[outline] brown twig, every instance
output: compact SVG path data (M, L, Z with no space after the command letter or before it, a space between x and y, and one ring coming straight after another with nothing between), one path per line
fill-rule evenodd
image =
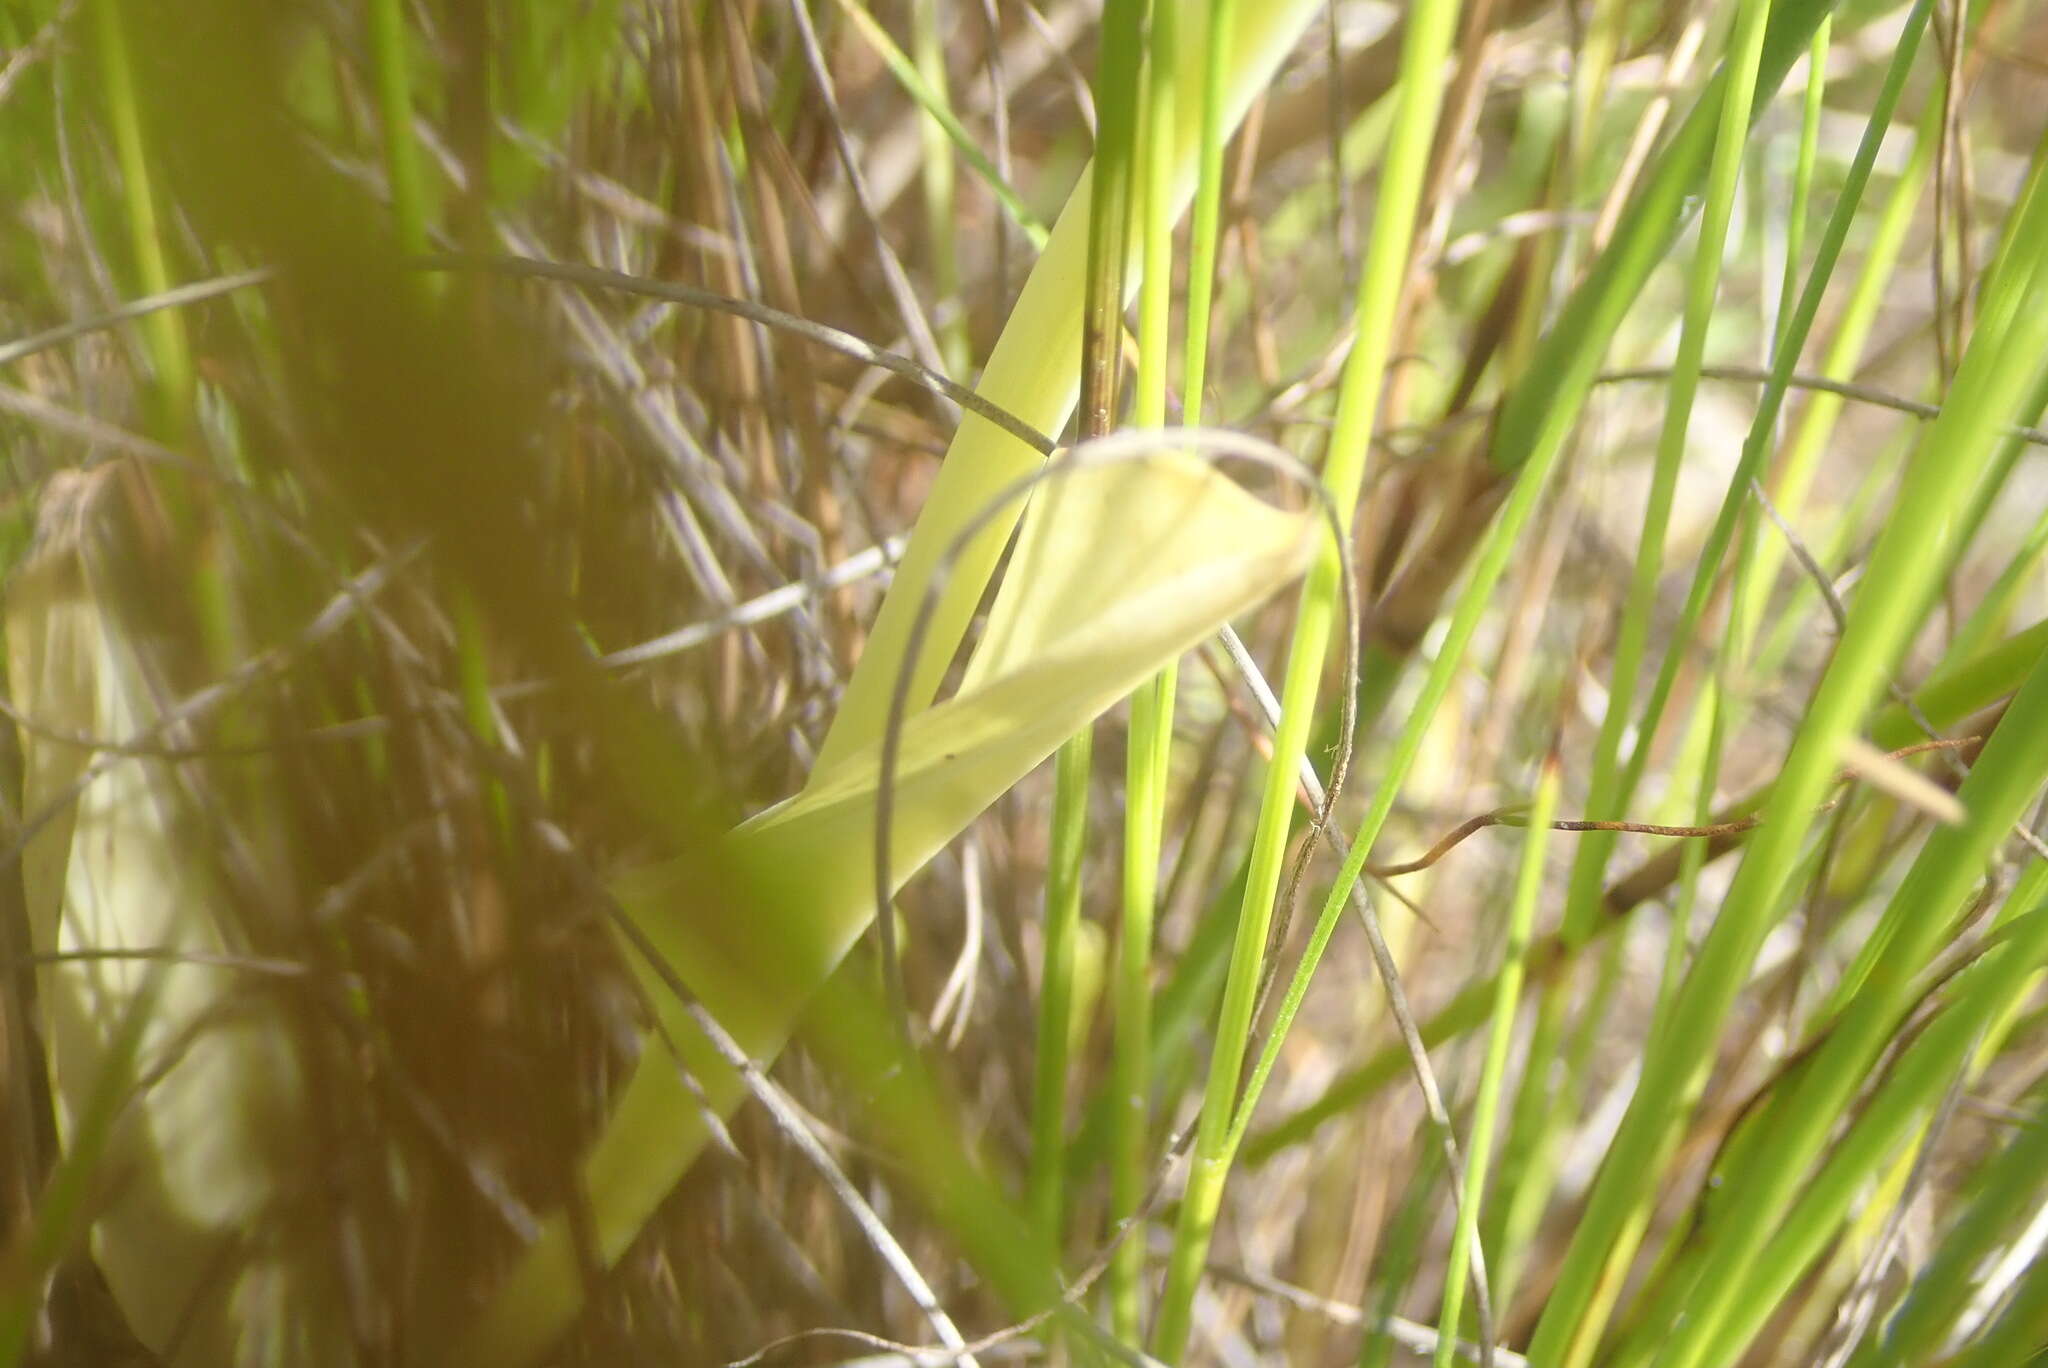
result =
M1714 824L1686 826L1638 822L1565 819L1550 822L1550 830L1566 832L1616 832L1689 839L1728 839L1760 826L1761 816L1754 814ZM1527 824L1516 807L1495 809L1464 821L1415 860L1392 864L1367 864L1364 872L1384 880L1429 869L1462 842L1482 830L1496 826L1523 827ZM1889 758L1900 759L1931 751L1957 751L1982 741L1981 737L1929 740L1888 752ZM1816 808L1816 815L1833 810L1843 800L1841 794ZM1845 784L1856 776L1843 770L1836 782Z

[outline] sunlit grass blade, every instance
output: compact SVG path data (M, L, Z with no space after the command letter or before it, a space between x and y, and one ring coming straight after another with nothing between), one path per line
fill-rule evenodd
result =
M1055 473L1027 521L1009 571L1031 590L1000 600L958 694L906 722L889 792L891 881L904 882L988 805L1064 741L1172 658L1301 573L1325 535L1317 515L1275 511L1190 456L1157 456ZM800 918L801 939L761 943L757 930L676 917L675 875L656 867L625 879L617 890L630 918L753 1059L771 1057L876 911L872 877L882 754L879 740L818 773L803 793L735 831L729 851L738 868L781 896ZM594 1239L601 1257L615 1260L686 1169L706 1137L704 1113L659 1045L649 1044L584 1170ZM451 1356L456 1364L526 1363L543 1353L582 1302L567 1217L556 1217ZM685 1009L657 982L648 983L666 1037L684 1044L686 1062L711 1106L729 1109L741 1095L739 1080L705 1047Z
M968 416L956 433L837 712L817 762L820 769L879 737L913 617L941 550L1004 486L1040 465L1039 454L976 416ZM977 393L1041 432L1061 432L1079 397L1081 325L1091 193L1085 176L1058 220L984 368ZM993 521L954 566L931 622L930 645L915 670L909 701L913 711L927 704L978 603L1016 519L1015 514ZM1234 125L1269 79L1316 8L1311 0L1285 0L1244 15L1231 48L1226 125ZM1174 189L1177 203L1192 190L1198 137L1190 109L1177 119ZM1183 63L1191 59L1193 45L1184 45Z

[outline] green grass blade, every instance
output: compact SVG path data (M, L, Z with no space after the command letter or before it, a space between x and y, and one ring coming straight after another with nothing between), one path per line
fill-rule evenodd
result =
M816 762L821 769L879 738L914 616L942 549L1007 485L1041 465L1040 454L979 417L967 416L953 439ZM1054 227L985 366L976 393L1043 433L1063 430L1079 396L1081 326L1091 192L1085 176ZM913 712L928 703L975 610L1016 521L1014 515L993 521L952 569L932 620L928 648L916 669L908 701ZM1311 0L1281 0L1243 15L1230 50L1226 125L1235 124L1267 83L1318 6ZM1190 109L1177 122L1174 182L1176 202L1192 190L1198 138Z
M1138 364L1133 401L1134 426L1154 430L1164 427L1170 319L1172 231L1176 208L1171 188L1177 52L1174 6L1115 0L1105 11L1104 49L1098 79L1098 118L1105 141L1114 127L1123 133L1131 213L1099 239L1120 263L1127 235L1136 237L1141 262L1138 310ZM1138 1211L1147 1187L1151 1016L1151 957L1164 800L1161 755L1171 729L1171 665L1133 695L1129 705L1120 918L1114 971L1112 1088L1115 1099L1108 1221L1111 1228ZM1107 1292L1112 1332L1127 1346L1142 1344L1144 1241L1133 1237L1118 1247L1109 1270ZM1116 304L1124 297L1120 280L1102 293L1089 343L1099 349L1095 360L1114 367L1124 332ZM1114 419L1114 385L1104 406L1083 403L1089 425L1106 427ZM1137 31L1150 10L1143 40ZM1092 376L1083 373L1084 397Z
M391 205L399 249L408 255L422 255L429 249L425 182L414 132L407 36L401 0L371 0L369 7L369 37L377 84L378 107Z
M1561 774L1555 755L1547 759L1528 816L1528 830L1511 906L1503 964L1497 975L1491 1028L1476 1097L1467 1148L1460 1216L1449 1254L1435 1368L1448 1368L1453 1359L1466 1282L1458 1271L1467 1266L1469 1243L1477 1237L1479 1207L1486 1187L1495 1128L1542 881L1551 820L1555 814Z
M126 29L118 0L92 0L89 6L93 40L98 50L101 86L111 127L137 280L143 294L158 295L170 289L172 284L159 222L158 193L146 142ZM172 432L183 437L195 420L195 371L182 316L175 309L151 313L143 322L164 419Z
M1193 1158L1153 1341L1154 1354L1172 1362L1185 1354L1192 1329L1192 1309L1234 1144L1240 1074L1249 1039L1264 953L1294 808L1299 763L1306 746L1338 596L1336 552L1332 548L1319 559L1303 592L1281 694L1282 713L1267 770L1247 883L1219 1016ZM1358 295L1356 340L1346 364L1323 479L1344 526L1348 528L1359 493L1397 309L1407 274L1414 222L1442 98L1442 75L1459 9L1454 0L1427 0L1410 10L1402 52L1395 121L1380 188L1380 207Z
M1643 1076L1563 1265L1530 1351L1541 1361L1562 1362L1580 1334L1581 1317L1622 1228L1653 1181L1707 1059L1700 1053L1718 1034L1765 934L1775 922L1806 825L1840 761L1840 750L1880 691L1940 582L1950 547L1947 522L1958 514L1995 448L2001 426L2031 385L2048 337L2048 312L2030 292L2036 258L2048 254L2048 196L2035 193L2019 213L2025 224L2015 240L2023 246L1989 296L1980 330L1966 353L1950 401L1928 432L1901 489L1895 514L1877 545L1834 660L1814 698L1717 920L1673 1006L1665 1047L1646 1057ZM2037 300L2031 313L2019 308L2023 297Z
M1034 247L1043 250L1049 239L1049 229L1029 209L954 115L944 90L935 87L921 68L921 63L903 52L878 21L855 0L840 0L840 9L928 119L997 198L998 203ZM920 18L920 33L937 21L933 15L929 24ZM947 189L943 185L930 192L935 198ZM936 206L928 206L928 214L937 212ZM920 60L928 56L921 46Z
M1049 477L1012 557L1010 573L1031 588L1000 602L958 694L904 724L891 783L891 881L900 885L994 799L1160 666L1299 575L1327 537L1317 514L1277 511L1190 456L1160 454L1113 464L1087 464ZM735 830L726 851L748 885L769 890L788 916L758 925L675 914L695 875L690 867L657 866L619 881L616 890L630 920L753 1060L771 1058L875 913L874 861L882 746L878 741L816 775L801 795ZM604 1261L615 1261L685 1171L708 1134L702 1107L658 1045L640 1059L584 1171L593 1241ZM543 1353L582 1303L576 1249L566 1217L556 1216L445 1361L465 1365L529 1364ZM682 1043L684 1060L713 1108L730 1109L744 1090L661 980L649 978L664 1037Z
M1042 986L1039 1008L1031 1151L1027 1183L1027 1202L1046 1237L1057 1247L1063 1228L1067 1081L1081 912L1081 878L1084 859L1093 730L1084 728L1058 751L1046 897Z

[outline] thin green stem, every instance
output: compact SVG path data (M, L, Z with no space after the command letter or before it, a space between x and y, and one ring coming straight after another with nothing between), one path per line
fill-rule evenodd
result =
M1008 184L952 112L944 90L934 88L916 61L906 54L857 0L838 0L841 10L931 122L937 125L952 148L987 186L1001 207L1035 248L1044 249L1050 235L1045 224L1030 210L1016 190Z
M1192 215L1184 345L1183 422L1189 427L1200 427L1205 406L1206 373L1217 260L1224 172L1223 157L1226 129L1227 42L1236 22L1236 0L1210 0L1203 37L1204 61L1198 153L1198 175Z
M1547 758L1531 805L1528 830L1511 905L1503 965L1496 977L1493 1017L1469 1134L1460 1214L1448 1259L1435 1368L1448 1368L1454 1356L1466 1282L1461 1273L1468 1261L1470 1244L1477 1236L1477 1215L1486 1184L1496 1122L1514 1030L1550 834L1550 823L1555 813L1562 772L1555 753Z
M1661 1157L1691 1108L1685 1103L1768 931L1776 922L1808 822L1840 762L1841 747L1883 687L1937 589L1952 550L1946 533L1989 461L2000 423L2017 407L2048 344L2048 309L2021 309L2048 236L2048 198L2036 189L2018 215L2027 222L2008 266L1987 298L1980 329L1963 359L1952 398L1929 431L1899 493L1897 512L1879 539L1835 657L1809 708L1718 918L1677 996L1662 1047L1646 1056L1640 1084L1594 1187L1530 1350L1537 1362L1565 1363L1567 1346L1581 1342L1583 1316L1621 1229L1659 1181Z
M1067 1083L1081 904L1081 878L1085 849L1093 730L1082 730L1058 752L1055 764L1055 791L1047 879L1044 962L1038 1019L1031 1155L1027 1180L1028 1206L1051 1247L1058 1248L1062 1232Z
M1672 631L1657 676L1637 724L1637 742L1619 786L1617 801L1625 805L1639 784L1694 631L1717 582L1741 510L1749 500L1751 482L1759 476L1776 427L1796 357L1803 348L1854 218L1883 137L1926 26L1931 0L1919 0L1909 17L1822 241L1798 306L1784 332L1734 475L1702 549L1686 599ZM1602 866L1613 841L1599 836ZM1567 909L1568 923L1576 907Z
M1913 697L1916 705L1937 728L1947 728L2011 695L2048 647L2048 620L2015 634L1974 658L1943 663ZM1256 1164L1306 1139L1324 1123L1367 1101L1401 1073L1405 1058L1398 1046L1387 1048L1333 1081L1319 1098L1248 1139L1244 1156L1247 1163ZM1432 1047L1452 1040L1486 1020L1494 989L1490 978L1465 989L1421 1026L1422 1039ZM1870 728L1871 741L1882 748L1906 744L1920 734L1913 717L1896 703L1879 714ZM1554 935L1542 942L1531 961L1547 966L1562 965L1577 947ZM1740 811L1753 812L1769 800L1768 788L1740 804ZM1595 930L1596 937L1626 924L1624 917L1608 915Z
M1739 10L1730 41L1730 56L1697 241L1689 270L1677 354L1668 382L1665 408L1640 535L1610 669L1607 709L1595 743L1586 809L1593 820L1612 821L1621 818L1628 796L1621 783L1619 757L1645 655L1663 566L1664 547L1725 250L1770 6L1751 0ZM1563 929L1567 939L1584 939L1597 919L1607 862L1616 838L1611 833L1594 832L1578 845L1572 866ZM1563 1108L1546 1104L1546 1071L1541 1065L1529 1073L1517 1111L1517 1150L1532 1154L1555 1150L1556 1142L1533 1132L1561 1121ZM1563 1027L1568 985L1562 979L1545 990L1532 1045L1532 1058L1546 1062ZM1525 1216L1547 1201L1547 1165L1532 1167L1519 1176L1520 1205Z
M127 40L117 0L92 0L90 10L100 61L102 86L117 161L137 279L143 294L160 295L170 290L172 284L159 228L156 194ZM143 323L163 414L169 430L181 436L189 432L194 418L194 369L182 316L173 309L150 313Z
M1959 827L1940 827L1930 838L1872 937L1883 948L1790 1096L1774 1108L1771 1162L1745 1170L1729 1203L1722 1236L1708 1249L1700 1277L1700 1290L1677 1327L1661 1361L1673 1368L1691 1368L1708 1361L1722 1327L1736 1315L1757 1232L1768 1230L1792 1201L1807 1164L1815 1157L1911 1000L1921 970L1945 933L1949 913L1960 906L1991 855L2048 774L2048 671L2037 669L1976 761L1958 794L1971 820ZM2017 346L2048 337L2048 328L2038 327L2010 339Z
M1152 981L1152 946L1169 771L1176 670L1170 665L1132 696L1127 754L1121 921L1116 974L1116 1036L1113 1075L1118 1123L1111 1178L1111 1219L1118 1222L1138 1212L1149 1184ZM1176 216L1172 188L1172 141L1176 120L1179 7L1164 0L1151 6L1137 180L1143 274L1139 299L1139 356L1134 401L1134 425L1145 430L1165 427L1171 310L1173 226ZM1120 1244L1110 1268L1111 1329L1128 1345L1142 1345L1142 1294L1145 1241L1135 1237Z
M1268 934L1293 813L1299 764L1305 749L1338 597L1336 555L1328 550L1316 561L1303 594L1281 695L1282 715L1269 761L1247 883L1219 1018L1197 1137L1154 1338L1154 1355L1173 1363L1185 1353L1192 1328L1192 1309L1230 1162L1237 1126L1240 1071L1248 1047ZM1380 189L1379 210L1360 285L1356 340L1345 369L1323 478L1347 530L1359 495L1400 296L1405 285L1416 215L1442 100L1443 73L1458 12L1457 0L1421 0L1409 10L1397 88L1398 105Z
M924 152L920 161L927 242L931 252L932 280L942 304L953 303L949 321L942 326L939 340L948 373L961 378L971 374L965 311L958 307L961 283L956 234L958 217L952 144L948 130L935 111L951 108L938 0L915 0L911 8L913 66L927 95L919 118Z
M401 0L369 0L369 29L388 184L396 235L401 252L419 256L429 250L425 185L413 124L408 44Z
M1663 567L1664 543L1706 343L1749 122L1757 66L1769 8L1765 0L1746 0L1730 39L1732 79L1726 85L1721 120L1711 162L1699 236L1688 277L1677 357L1669 381L1649 495L1611 668L1607 709L1595 747L1586 811L1597 820L1616 820L1626 799L1618 766L1621 740L1629 722ZM1566 920L1566 934L1583 933L1597 914L1598 895L1614 840L1612 833L1601 833L1581 844L1574 861Z
M1800 261L1802 256L1824 104L1827 56L1832 42L1832 15L1828 15L1817 26L1808 50L1808 79L1802 111L1802 122L1793 176L1791 204L1785 220L1784 269L1774 313L1777 338L1783 339L1784 329L1798 295Z
M1819 376L1830 381L1850 381L1861 362L1879 312L1887 296L1905 240L1927 180L1942 107L1939 91L1929 97L1916 128L1914 145L1907 162L1877 218L1876 228L1820 364ZM1815 473L1846 400L1837 394L1818 389L1808 397L1770 485L1773 502L1783 516L1797 524ZM1775 585L1787 550L1781 538L1764 538L1757 546L1759 561L1749 587L1750 601L1743 609L1751 623L1760 623L1765 600ZM1789 345L1783 327L1778 346Z

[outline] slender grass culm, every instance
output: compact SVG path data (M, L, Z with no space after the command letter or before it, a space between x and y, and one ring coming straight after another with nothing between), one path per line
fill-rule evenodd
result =
M1155 1354L1174 1360L1186 1352L1193 1302L1230 1162L1239 1103L1239 1075L1247 1047L1293 805L1297 762L1304 752L1336 598L1332 561L1326 557L1309 579L1291 639L1279 729L1274 740L1204 1095L1203 1107L1160 1314L1151 1338ZM1403 53L1403 99L1390 140L1382 214L1360 288L1357 329L1326 457L1325 482L1342 517L1356 504L1397 305L1405 278L1414 207L1436 118L1440 88L1436 84L1457 14L1454 3L1421 4L1409 18Z
M2007 1368L2047 1344L2048 854L2048 508L2037 466L2048 375L2048 0L1415 1L693 0L691 4L22 0L0 8L0 851L0 1368L531 1368L620 1363L1284 1363Z

